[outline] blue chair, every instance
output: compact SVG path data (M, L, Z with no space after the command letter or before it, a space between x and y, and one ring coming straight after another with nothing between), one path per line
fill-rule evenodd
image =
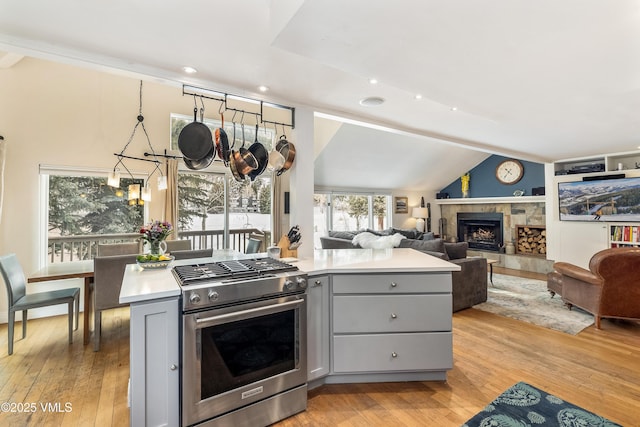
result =
M260 248L262 243L262 241L257 239L251 238L249 238L246 247L245 253L248 254L252 254L260 252Z
M73 330L78 330L79 303L80 287L35 293L31 294L26 294L26 282L24 274L15 254L10 254L0 257L0 269L6 286L8 298L8 354L11 355L13 351L15 312L22 311L22 338L26 338L27 320L27 313L28 309L61 304L65 303L68 304L69 327L69 345L73 340ZM75 302L75 328L73 324L74 311L73 306Z

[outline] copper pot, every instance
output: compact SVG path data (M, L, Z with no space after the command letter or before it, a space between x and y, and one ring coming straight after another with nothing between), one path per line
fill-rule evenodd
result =
M294 144L286 140L286 135L282 135L276 145L276 150L281 153L285 160L284 164L281 169L278 170L277 174L278 176L290 169L292 165L295 158L295 148Z
M223 162L227 167L228 163L229 153L230 151L228 138L226 133L224 129L224 117L221 112L221 124L220 128L217 128L214 133L215 137L215 145L217 153L219 158L223 160Z
M258 168L258 162L253 153L245 148L244 131L244 125L242 125L243 143L238 151L232 150L229 157L229 162L232 173L237 181L244 181L245 175Z

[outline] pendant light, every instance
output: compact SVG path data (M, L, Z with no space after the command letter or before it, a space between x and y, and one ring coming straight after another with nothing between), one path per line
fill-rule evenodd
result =
M138 127L142 128L149 148L154 159L149 161L154 162L154 169L148 176L146 184L143 188L138 184L132 184L128 186L128 199L130 205L140 204L151 200L151 191L149 187L149 181L152 176L157 170L159 174L158 179L158 190L166 190L166 178L159 167L160 163L152 145L144 124L144 117L142 113L142 93L143 83L141 79L139 93L139 111L137 117L137 121L127 142L119 154L115 154L118 159L112 171L108 175L108 185L115 187L120 187L120 173L118 167L120 165L124 168L131 178L135 179L133 175L123 162L123 159L127 158L139 160L147 160L125 155L125 151L134 139Z

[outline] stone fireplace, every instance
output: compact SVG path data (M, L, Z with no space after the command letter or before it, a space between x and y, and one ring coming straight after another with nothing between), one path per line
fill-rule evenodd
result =
M478 212L457 212L457 235L458 241L465 241L469 243L469 248L474 249L498 252L503 245L503 213Z
M502 237L495 239L504 244L510 242L517 246L519 236L518 232L520 227L527 227L540 230L541 234L545 223L545 208L544 197L504 197L506 198L460 199L443 199L435 201L440 208L441 217L439 221L439 233L446 241L458 241L458 214L474 214L478 213L497 214L502 215ZM533 256L529 253L516 252L512 255L505 253L504 246L497 251L485 248L479 249L475 248L469 249L468 256L478 256L498 260L497 266L512 269L542 273L546 273L553 270L553 260L548 260L545 255L538 249L539 255ZM487 237L484 229L480 235Z

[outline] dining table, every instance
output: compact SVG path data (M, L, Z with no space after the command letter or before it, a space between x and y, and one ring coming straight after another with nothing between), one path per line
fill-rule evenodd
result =
M85 260L55 263L49 264L30 275L27 280L30 283L79 278L84 280L84 305L83 328L83 344L89 344L91 331L90 328L90 317L92 301L92 285L94 277L94 261L92 260Z

